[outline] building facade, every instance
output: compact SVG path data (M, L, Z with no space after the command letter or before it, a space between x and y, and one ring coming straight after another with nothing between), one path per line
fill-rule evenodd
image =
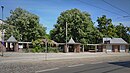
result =
M121 38L103 38L103 44L97 48L104 52L129 52L129 44Z

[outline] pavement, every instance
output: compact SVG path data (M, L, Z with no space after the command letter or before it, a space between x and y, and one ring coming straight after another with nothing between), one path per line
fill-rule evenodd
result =
M130 54L130 53L105 53L101 52L93 53L86 52L82 53L24 53L10 52L5 52L4 55L4 57L0 57L0 63L5 62L20 62L27 61L25 62L30 61L28 62L32 61L36 61L47 60L53 60L68 59L83 58L88 58L103 57L109 57L113 56L111 57L116 56L129 56Z
M6 52L5 54L4 52L4 57L0 57L0 73L109 73L109 71L114 73L118 72L119 73L128 73L129 69L130 54L128 53L99 53L87 53L89 52L81 53L22 53L10 52ZM115 70L115 71L112 70L116 69ZM119 66L119 70L118 68ZM120 70L121 68L121 72Z

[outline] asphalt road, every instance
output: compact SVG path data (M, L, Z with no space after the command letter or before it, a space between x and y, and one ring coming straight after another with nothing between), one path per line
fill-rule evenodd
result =
M65 67L57 68L59 67L48 69L47 69L36 71L36 73L130 73L130 61L122 61L120 62L112 62L104 63L90 64L81 64L73 65Z
M45 54L40 54L22 53L6 53L4 57L0 57L0 73L92 73L112 73L126 73L130 72L129 67L130 69L130 54L124 53L107 53L109 54L101 53L66 53L68 54L60 53L50 53L48 54L48 58L46 61L44 58Z

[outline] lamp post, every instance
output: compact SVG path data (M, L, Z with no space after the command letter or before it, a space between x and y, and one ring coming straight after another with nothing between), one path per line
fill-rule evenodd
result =
M3 12L4 6L1 6L2 10L2 55L0 56L3 56L3 51L4 49L3 45L4 47L4 38L3 25Z

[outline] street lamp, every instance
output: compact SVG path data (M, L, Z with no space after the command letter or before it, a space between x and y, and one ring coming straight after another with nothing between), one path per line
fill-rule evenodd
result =
M3 12L4 6L1 6L2 10L2 45L3 43L2 48L2 55L0 56L3 56L3 52L4 46L3 48L4 44L4 38L3 25Z

